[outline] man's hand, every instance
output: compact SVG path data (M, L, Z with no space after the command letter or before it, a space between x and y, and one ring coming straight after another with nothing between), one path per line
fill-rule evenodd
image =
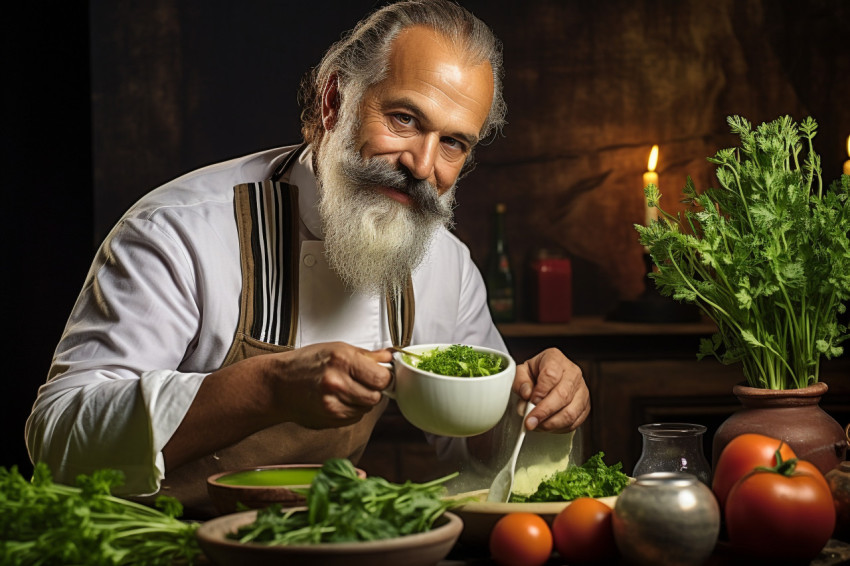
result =
M389 350L370 351L340 342L311 345L281 354L275 354L271 370L267 377L272 380L272 389L281 420L294 422L306 427L318 429L346 426L358 421L382 400L381 391L387 387L391 380L391 371L376 362L391 362L392 356Z
M537 429L552 432L568 432L576 429L586 418L590 411L590 396L580 368L557 349L551 348L540 353L518 366L512 389L524 401L531 401L537 405L526 418L526 425L529 430ZM523 415L525 403L520 403L519 412Z

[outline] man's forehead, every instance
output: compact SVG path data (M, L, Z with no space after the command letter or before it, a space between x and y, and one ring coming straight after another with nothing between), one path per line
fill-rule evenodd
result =
M460 47L453 45L450 39L437 31L425 26L414 26L401 31L393 43L389 59L388 77L382 83L391 83L393 87L415 91L432 98L437 105L448 103L462 107L468 119L482 126L490 110L493 96L493 83L492 68L488 60L473 62L472 57Z

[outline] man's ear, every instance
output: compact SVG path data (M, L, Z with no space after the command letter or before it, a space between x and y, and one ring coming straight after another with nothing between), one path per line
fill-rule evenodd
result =
M339 113L340 103L340 98L338 86L338 78L336 74L332 74L327 81L322 92L322 123L326 131L331 131L337 122Z

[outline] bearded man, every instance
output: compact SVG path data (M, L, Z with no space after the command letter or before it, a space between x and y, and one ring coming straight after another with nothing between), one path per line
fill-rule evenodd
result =
M25 430L32 462L46 461L60 482L104 467L123 471L127 480L120 493L129 495L170 494L182 500L189 516L201 518L212 514L203 480L218 471L275 463L320 462L333 456L358 460L387 401L380 392L390 384L391 373L378 362L390 362L393 338L404 343L461 343L507 350L488 313L484 283L465 246L450 233L455 186L478 141L500 130L506 112L501 92L502 63L499 43L488 28L466 10L445 0L407 0L379 9L328 51L304 88L303 145L269 150L191 172L150 192L126 213L101 245L57 348L46 384L41 388ZM518 366L512 391L522 400L538 404L525 421L530 429L569 431L580 425L589 413L589 396L579 369L557 350L548 350ZM432 438L441 452L463 452L463 442ZM388 312L399 307L408 323L403 335Z

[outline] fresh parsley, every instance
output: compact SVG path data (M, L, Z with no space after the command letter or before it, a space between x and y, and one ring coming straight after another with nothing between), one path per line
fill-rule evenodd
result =
M684 189L686 208L683 214L672 215L659 207L660 192L654 184L644 189L649 205L660 209L664 217L647 227L636 225L641 244L648 247L658 271L650 274L662 294L696 305L717 324L718 333L701 342L698 358L713 356L723 363L742 362L747 383L753 387L773 389L803 388L818 381L821 355L829 359L843 354L840 343L847 338L847 328L839 319L850 293L850 176L844 175L826 190L822 181L820 159L812 146L818 124L809 116L799 126L786 116L753 129L749 121L734 115L727 122L741 140L741 148L721 149L709 161L716 165L717 188L709 188L699 193L689 177Z
M163 496L157 499L157 509L110 495L111 489L122 484L124 474L115 470L99 470L90 475L78 476L75 487L54 483L48 465L37 462L31 482L27 481L14 465L10 470L0 466L0 533L0 565L63 565L74 564L127 565L132 564L161 565L191 564L202 554L194 534L199 524L187 523L176 519L182 512L182 506L176 499Z
M391 538L430 530L435 521L449 508L459 503L443 499L444 491L443 483L457 475L457 473L426 483L411 483L396 484L377 476L359 477L350 461L343 459L329 459L305 492L307 509L287 510L282 512L280 504L258 510L256 521L243 527L229 537L243 543L251 542L274 545L311 544L329 542L369 541Z
M542 481L535 492L529 495L511 493L510 502L545 502L568 501L581 497L601 497L617 495L629 484L629 477L621 471L623 465L619 462L609 467L603 461L604 453L599 451L580 466L572 466L553 474Z
M498 373L504 369L503 357L494 354L477 351L470 346L456 344L444 349L437 349L423 355L416 365L416 368L446 376L467 377L479 377L491 375Z

